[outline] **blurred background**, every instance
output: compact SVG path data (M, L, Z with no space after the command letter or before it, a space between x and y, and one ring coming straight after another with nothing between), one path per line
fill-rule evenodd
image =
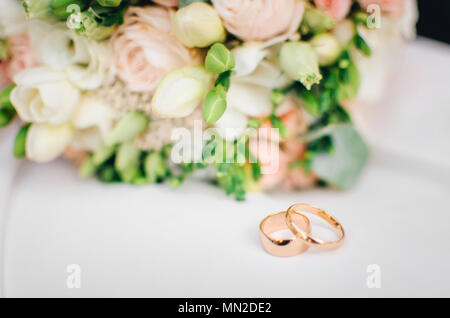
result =
M418 25L418 31L419 35L435 39L440 41L445 42L450 44L450 0L419 0L418 3L419 3L420 19Z

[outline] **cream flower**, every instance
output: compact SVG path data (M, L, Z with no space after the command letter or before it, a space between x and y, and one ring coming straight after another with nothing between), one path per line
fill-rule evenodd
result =
M16 0L0 0L0 38L4 38L12 36L23 33L26 28L26 18L25 11L20 2Z
M56 125L64 123L71 119L77 106L79 100L80 94L79 90L68 80L63 72L55 71L48 67L38 67L24 70L13 79L17 85L11 93L11 101L23 121L41 123L48 123Z
M82 96L72 122L76 130L72 144L73 149L87 150L92 151L98 148L105 137L112 129L115 115L114 110L101 97L94 93L89 93Z
M120 27L112 38L113 50L115 53L115 62L119 76L128 86L130 90L139 92L146 91L150 92L154 91L162 78L168 73L173 70L179 69L190 64L200 64L198 50L185 48L171 33L171 18L173 14L173 10L160 7L131 7L126 14L124 24Z
M36 54L36 58L41 64L50 66L55 69L65 71L69 79L79 88L85 90L93 90L98 88L103 84L107 84L112 81L115 69L111 67L112 63L112 54L107 42L100 42L88 39L78 36L62 24L56 25L52 25L39 21L32 21L30 28L30 34L33 50Z
M36 123L31 125L28 131L26 141L26 155L29 160L42 163L51 161L59 157L65 151L72 139L73 135L73 127L68 123L60 125L38 124Z
M214 6L223 20L228 31L243 40L268 40L278 36L284 37L285 40L296 33L302 19L304 11L304 3L300 0L261 0L257 1L251 0L211 0Z
M352 0L314 0L314 2L318 8L326 13L330 16L336 21L339 21L345 18L349 12L352 4Z

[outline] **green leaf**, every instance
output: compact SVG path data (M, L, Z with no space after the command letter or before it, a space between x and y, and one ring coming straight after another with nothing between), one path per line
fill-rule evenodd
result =
M10 95L12 91L16 86L14 83L13 85L11 85L5 89L0 93L0 106L7 107L14 109L14 108L10 100Z
M320 152L315 154L312 160L311 168L318 177L330 184L339 188L346 189L352 186L360 174L368 159L368 148L360 135L352 125L346 124L340 125L332 125L319 130L309 135L318 138L328 135L332 138L333 146L333 151L328 153Z
M215 87L220 86L221 86L226 90L224 91L228 91L230 86L230 82L232 71L227 71L220 74L219 75L215 83Z
M232 70L235 66L235 60L233 54L221 43L215 43L209 50L206 57L205 64L206 69L211 72L216 74L220 74L227 71Z
M319 103L319 101L317 97L310 91L304 89L302 90L301 90L299 94L303 102L304 107L311 115L316 116L320 114Z
M13 149L14 156L17 158L21 158L25 157L26 153L26 139L28 131L31 125L30 123L25 125L21 128L16 136Z
M103 144L96 149L97 150L93 153L92 160L94 164L94 165L99 166L106 162L109 159L113 156L116 150L116 147Z
M368 57L370 57L372 52L370 47L364 39L358 32L355 36L355 44L356 48L360 50L362 53Z
M350 62L344 72L346 73L345 78L346 79L339 81L338 96L339 101L346 100L350 100L354 99L357 95L360 87L360 74L354 62ZM342 69L341 73L344 71Z
M287 128L283 123L281 120L281 119L274 115L271 115L270 118L273 127L277 129L279 129L280 136L283 138L288 138L289 136L289 132Z
M0 127L5 127L9 124L10 124L13 119L14 118L16 113L14 109L15 108L4 107L2 108L0 108Z
M225 111L227 106L226 99L226 92L222 86L218 86L209 92L203 104L202 112L204 121L208 124L213 124L218 121Z

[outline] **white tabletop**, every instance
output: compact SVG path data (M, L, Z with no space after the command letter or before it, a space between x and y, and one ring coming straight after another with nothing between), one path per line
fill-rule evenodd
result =
M450 193L450 47L421 38L407 48L385 102L375 108L365 108L365 133L372 146L372 159L358 184L348 192L320 189L297 193L251 194L245 203L237 203L213 186L193 180L174 191L167 185L135 188L125 185L106 186L94 180L79 180L73 167L68 163L61 161L43 165L14 160L11 154L12 128L0 132L0 199L2 239L2 291L4 296L43 296L74 297L89 296L184 297L297 297L320 296L354 297L427 296L450 296L450 208L448 200ZM341 221L346 231L346 242L339 250L324 252L310 250L296 257L280 258L269 255L260 247L258 225L267 214L283 210L295 202L306 202L325 208ZM67 288L67 269L69 264L77 264L81 270L81 288ZM379 265L381 288L368 288L369 264Z

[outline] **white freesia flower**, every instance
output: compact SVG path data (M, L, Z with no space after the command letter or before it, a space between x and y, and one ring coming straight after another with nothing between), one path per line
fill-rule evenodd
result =
M114 116L114 112L111 107L109 107L103 99L95 95L87 94L81 97L79 105L72 121L73 124L76 130L72 146L77 149L88 150L96 150L104 138L111 130L113 126Z
M80 95L79 91L71 82L66 79L66 75L62 72L53 70L48 67L37 67L22 71L13 79L17 85L11 93L11 101L21 119L27 122L46 123L55 124L55 125L64 123L71 119L74 113L78 103Z
M84 90L93 90L98 88L103 84L111 83L114 73L114 68L111 67L112 63L112 53L108 46L108 42L101 42L90 40L77 35L67 28L62 24L56 25L51 25L41 21L32 21L30 28L30 36L33 49L40 64L51 66L52 68L65 71L68 77L75 85Z
M19 0L0 0L0 38L4 38L19 34L24 32L26 28L26 17L24 9L21 4Z
M222 137L228 140L233 140L239 137L246 130L248 122L248 117L259 118L267 116L271 113L273 106L271 100L272 89L281 88L289 84L291 80L283 74L277 65L270 59L278 54L273 48L266 48L264 44L254 42L234 49L232 51L235 57L236 63L229 90L227 94L227 108L224 114L215 125Z
M71 141L73 136L73 128L69 122L61 125L39 124L35 123L30 126L26 140L26 155L28 159L38 162L48 162L53 160L60 156L65 150Z
M201 102L206 95L212 83L213 75L207 71L204 67L198 66L187 66L187 67L171 72L160 82L151 102L153 113L160 118L181 118L190 115Z

